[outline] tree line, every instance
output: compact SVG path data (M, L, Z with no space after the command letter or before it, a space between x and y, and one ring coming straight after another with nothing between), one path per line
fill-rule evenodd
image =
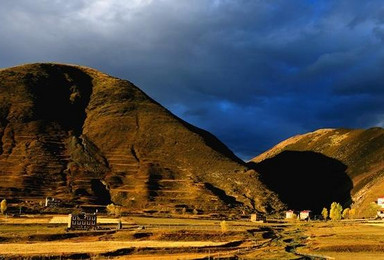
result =
M346 219L353 218L355 215L357 210L348 208L343 209L340 203L334 202L333 202L330 207L330 208L329 212L327 208L323 208L321 214L324 220L326 220L329 218L334 221L337 221L343 219L341 218Z

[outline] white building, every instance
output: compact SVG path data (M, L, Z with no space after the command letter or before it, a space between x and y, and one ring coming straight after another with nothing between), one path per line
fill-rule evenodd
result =
M384 197L379 197L381 198L378 198L377 202L378 206L381 206L379 207L384 208Z
M309 210L304 210L300 212L300 220L310 220L311 216L311 211Z
M289 210L287 211L286 212L286 217L284 218L288 219L292 219L295 218L295 214L293 210Z

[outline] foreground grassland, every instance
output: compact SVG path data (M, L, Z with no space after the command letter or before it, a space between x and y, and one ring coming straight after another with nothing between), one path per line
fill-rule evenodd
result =
M254 223L247 221L226 221L226 231L220 225L221 220L215 220L176 218L122 217L123 230L116 230L117 218L99 217L98 221L101 229L94 231L65 231L67 217L58 215L43 215L39 216L26 216L18 218L8 218L0 217L0 259L123 259L127 258L134 259L217 259L221 258L244 259L384 259L384 222L328 222Z
M254 223L247 221L227 221L225 230L223 230L219 220L176 218L122 217L123 230L116 230L117 219L104 217L98 219L101 229L94 231L65 231L67 216L61 216L41 215L43 216L25 216L21 218L0 218L0 259L4 258L65 259L81 258L86 259L118 259L128 257L134 259L173 259L220 258L238 258L251 259L255 258L272 259L279 258L294 259L298 257L293 253L284 250L291 242L286 243L279 241L283 233L290 229L286 224L278 223L273 224L259 223Z
M329 259L384 259L384 222L377 222L369 221L360 223L352 222L342 222L334 223L330 222L326 223L319 223L308 225L303 228L303 232L306 237L305 246L297 249L298 253L317 255Z

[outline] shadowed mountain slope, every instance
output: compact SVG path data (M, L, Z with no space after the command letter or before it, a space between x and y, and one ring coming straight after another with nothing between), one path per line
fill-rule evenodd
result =
M368 216L375 213L371 203L376 201L378 197L384 196L384 129L380 128L372 128L367 130L359 129L354 130L346 129L324 129L302 135L295 136L280 143L268 151L250 160L259 167L255 167L261 171L262 166L266 164L273 168L283 169L279 158L284 154L291 153L296 154L297 167L293 165L288 169L284 170L285 173L297 179L291 181L296 181L306 186L318 186L319 177L328 180L328 185L335 185L333 188L345 193L351 188L352 207L356 208L358 216ZM294 172L302 166L300 161L310 165L305 155L307 153L315 153L323 156L329 159L314 165L307 170L306 179ZM335 181L336 175L341 176L339 171L334 172L332 169L327 169L332 159L335 164L346 165L345 173L349 176L343 181ZM349 199L334 196L333 200L342 202L347 207L350 203ZM326 182L324 188L323 194L328 194L329 190ZM262 174L264 178L270 178ZM296 152L306 152L301 154Z
M131 83L85 67L53 64L32 64L0 70L0 197L19 199L36 198L50 196L81 204L106 204L112 202L129 207L133 210L139 211L148 209L168 212L184 207L188 210L196 209L207 212L214 212L220 210L234 211L255 209L262 212L279 210L282 205L274 194L265 188L258 178L258 173L250 169L214 136L177 118Z
M274 191L279 194L281 199L289 208L298 210L311 209L319 215L323 207L328 207L334 201L342 202L345 206L350 206L351 202L350 192L352 188L352 181L346 173L347 167L341 162L318 153L307 151L283 151L274 157L264 160L254 166L257 171L261 173L261 180Z

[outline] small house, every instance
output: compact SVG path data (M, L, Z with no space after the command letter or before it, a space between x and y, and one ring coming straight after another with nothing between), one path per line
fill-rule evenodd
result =
M266 220L266 216L262 214L256 213L252 214L251 215L251 219L250 217L251 222L265 222Z
M381 207L382 208L384 208L384 197L380 197L379 199L378 197L377 204L377 205Z
M299 216L300 218L300 220L310 220L312 215L312 212L309 210L304 210L302 211L301 211Z
M286 214L285 218L288 219L294 219L296 216L294 211L292 210L288 210L287 212L286 210Z
M68 223L68 229L75 230L86 230L97 229L97 216L95 213L91 214L83 213L79 213L81 214L69 214Z
M45 202L45 207L60 207L62 203L62 201L61 200L50 197L46 197Z
M379 219L384 219L384 210L382 209L381 209L377 211L377 215L376 218Z

